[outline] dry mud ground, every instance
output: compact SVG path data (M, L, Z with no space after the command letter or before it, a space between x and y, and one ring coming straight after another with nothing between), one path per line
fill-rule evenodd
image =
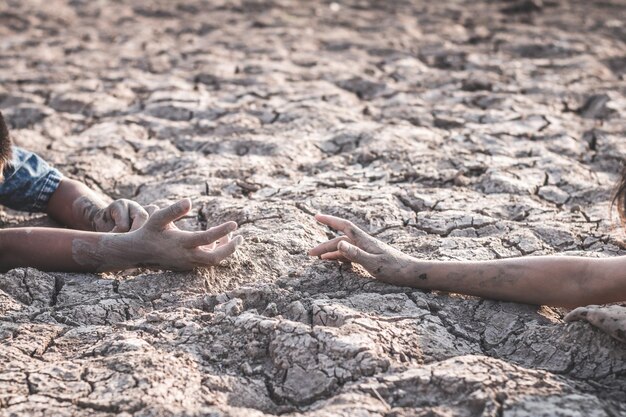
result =
M0 415L125 416L260 416L280 414L315 416L626 416L626 347L586 323L563 324L563 310L401 288L377 283L351 267L307 258L305 251L330 236L310 215L319 211L347 217L384 240L420 258L487 259L568 252L590 256L618 256L622 238L609 217L608 197L625 152L626 4L622 1L341 1L201 1L5 0L0 7L0 107L14 127L17 143L42 154L64 172L113 197L163 205L182 197L191 196L196 209L180 226L194 231L225 220L238 220L247 244L224 266L188 273L141 271L109 275L44 273L31 269L14 270L0 277ZM4 211L3 227L46 223L41 217Z

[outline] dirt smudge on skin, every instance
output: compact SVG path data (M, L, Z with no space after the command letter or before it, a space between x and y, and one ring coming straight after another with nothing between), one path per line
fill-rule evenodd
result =
M109 196L162 206L190 196L194 208L177 226L196 231L234 219L245 242L236 255L219 267L184 273L135 270L113 274L47 274L31 269L16 269L0 276L0 414L69 416L156 415L418 415L626 415L626 347L585 321L563 324L564 311L390 286L370 280L361 269L307 257L306 252L329 236L310 214L319 212L345 217L382 240L413 255L427 259L476 260L571 252L594 257L623 255L618 234L608 216L610 192L625 154L624 27L616 18L625 13L623 2L397 1L225 1L175 0L110 2L100 1L28 0L0 5L0 107L19 145L39 153L66 174ZM0 215L4 227L46 225L46 219L5 210Z

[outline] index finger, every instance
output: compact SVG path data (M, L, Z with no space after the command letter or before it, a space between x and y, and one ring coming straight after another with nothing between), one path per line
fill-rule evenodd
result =
M237 223L230 221L201 232L193 232L186 238L185 247L190 248L194 248L200 246L208 245L225 236L237 229Z
M158 210L154 212L148 221L148 226L157 229L163 229L170 223L181 218L189 212L191 208L191 202L187 197L163 209Z
M320 214L315 214L315 219L321 223L346 234L356 245L368 250L373 250L377 248L376 240L358 227L350 221L337 217L329 215Z

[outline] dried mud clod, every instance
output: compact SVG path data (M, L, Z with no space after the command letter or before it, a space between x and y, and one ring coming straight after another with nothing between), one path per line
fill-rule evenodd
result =
M305 251L333 234L312 219L317 211L347 217L381 239L413 255L431 259L489 259L568 252L589 256L622 256L621 237L609 217L610 190L626 153L625 26L619 18L626 10L621 1L345 1L340 2L276 1L102 1L32 0L0 4L0 106L18 144L38 152L70 176L112 196L163 205L181 197L192 197L194 210L179 226L194 231L225 220L236 220L247 243L221 267L187 273L133 271L117 274L51 274L21 268L0 276L0 415L76 416L268 416L445 416L626 416L626 346L623 341L624 306L582 308L564 319L565 311L394 287L370 280L358 269L308 258ZM0 215L3 227L43 224L44 219L5 210Z

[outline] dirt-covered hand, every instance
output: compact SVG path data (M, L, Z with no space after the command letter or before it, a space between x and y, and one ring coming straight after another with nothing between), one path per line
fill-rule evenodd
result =
M626 307L617 305L605 306L591 305L584 307L579 307L573 310L565 316L564 321L569 322L583 320L588 322L619 341L626 343Z
M235 252L237 247L243 242L243 237L239 236L231 239L231 232L237 229L237 224L231 221L216 226L205 231L195 232L182 231L172 223L187 214L191 208L191 200L183 199L163 209L157 210L150 208L151 214L148 220L138 229L127 234L120 235L127 249L132 262L135 266L165 269L186 270L215 265Z
M92 221L94 230L98 232L103 232L122 233L136 230L145 224L149 216L147 211L141 205L134 201L126 199L118 199L106 207L98 210L94 215Z
M329 215L317 214L315 217L317 221L345 234L337 237L319 245L309 251L309 255L317 256L325 260L336 260L344 262L352 262L360 264L373 276L382 281L394 284L404 285L407 278L410 278L415 259L369 235L355 225L350 221Z

